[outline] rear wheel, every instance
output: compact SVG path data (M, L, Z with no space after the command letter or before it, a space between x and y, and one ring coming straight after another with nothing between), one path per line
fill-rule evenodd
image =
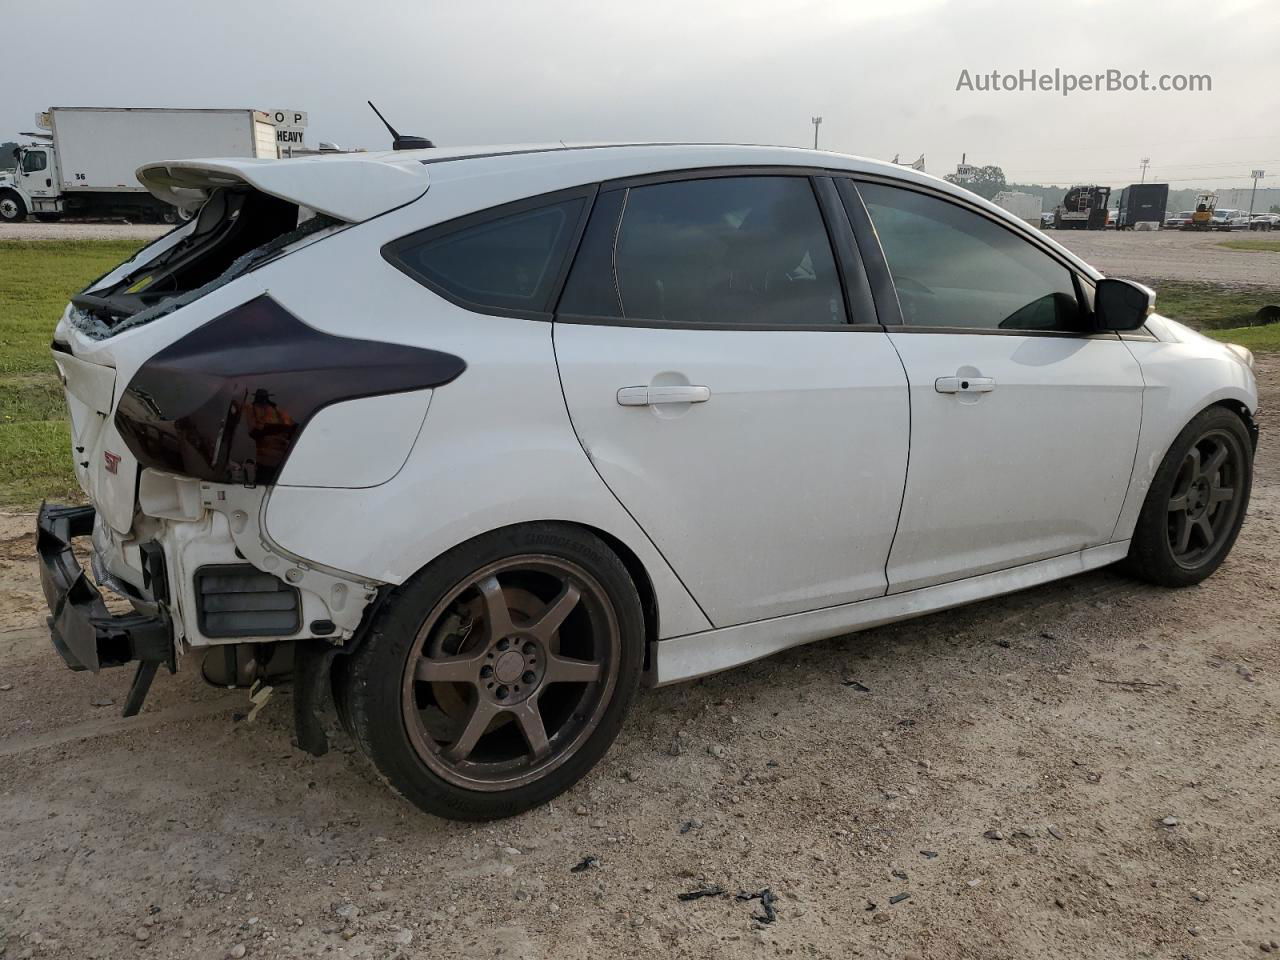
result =
M600 539L577 528L552 524L530 524L488 534L448 552L394 594L375 622L366 643L343 669L340 694L344 713L361 748L395 789L420 808L447 818L478 820L510 816L549 800L577 782L604 753L617 735L638 686L643 660L643 621L638 596L624 566Z
M1246 512L1251 489L1253 458L1249 433L1238 416L1225 408L1215 407L1200 414L1177 436L1154 478L1134 532L1127 564L1131 574L1163 586L1185 586L1198 583L1213 573L1226 557L1237 537Z
M24 221L28 212L24 200L18 193L11 191L2 191L0 195L0 222L14 223Z

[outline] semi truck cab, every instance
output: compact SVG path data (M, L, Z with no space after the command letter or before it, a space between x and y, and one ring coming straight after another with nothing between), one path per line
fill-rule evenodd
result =
M17 147L14 152L15 168L11 173L0 174L0 221L9 222L21 220L29 213L57 214L60 210L54 153L51 145L38 144Z

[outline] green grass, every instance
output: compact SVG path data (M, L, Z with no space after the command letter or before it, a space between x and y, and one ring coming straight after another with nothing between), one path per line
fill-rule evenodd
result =
M1264 326L1254 326L1206 331L1207 335L1222 341L1239 344L1256 353L1280 350L1280 322Z
M53 330L70 296L133 254L142 245L134 241L58 241L40 242L0 240L0 509L29 509L43 499L79 499L80 492L74 478L70 448L70 436L62 390L48 349Z
M1254 326L1257 311L1265 305L1280 305L1280 289L1264 287L1236 287L1216 283L1160 281L1146 281L1157 292L1156 309L1160 314L1205 332Z
M1234 250L1261 252L1280 252L1280 238L1263 235L1235 238L1221 242L1218 246Z

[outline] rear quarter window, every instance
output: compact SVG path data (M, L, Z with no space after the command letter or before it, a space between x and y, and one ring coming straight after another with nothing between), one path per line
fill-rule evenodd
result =
M446 298L469 309L507 314L545 314L569 253L577 239L588 199L581 193L570 197L536 198L468 216L409 235L384 247L384 257L403 272Z

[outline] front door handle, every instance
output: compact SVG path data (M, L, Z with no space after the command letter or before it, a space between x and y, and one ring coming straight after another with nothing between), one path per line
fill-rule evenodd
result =
M993 391L996 385L995 379L987 377L971 377L950 376L935 379L935 390L939 393L949 394L962 393L984 393Z
M709 400L711 393L708 387L697 385L652 385L620 388L617 393L617 401L620 406L646 406L681 403L701 403Z

